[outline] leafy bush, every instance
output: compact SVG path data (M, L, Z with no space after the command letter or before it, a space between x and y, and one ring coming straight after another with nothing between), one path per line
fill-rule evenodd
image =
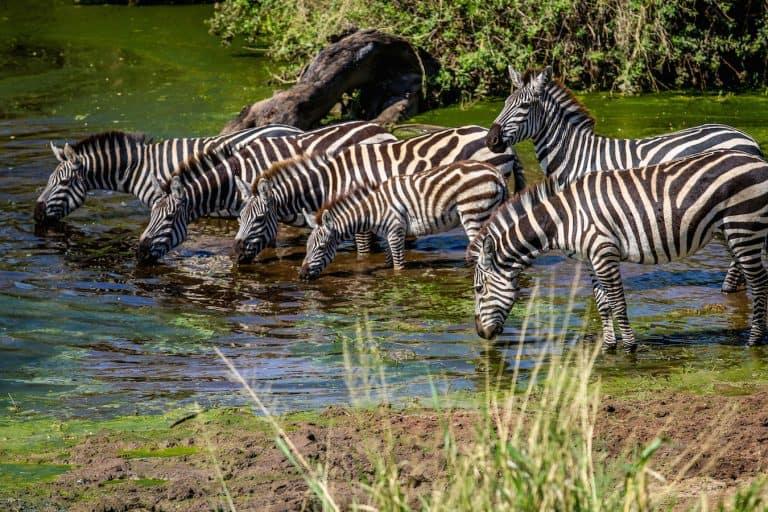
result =
M508 63L520 70L551 63L570 86L582 89L614 90L625 93L666 88L739 88L763 85L768 67L768 3L750 0L491 0L419 1L415 0L227 0L216 5L215 15L209 22L212 31L226 42L243 35L249 44L265 44L271 58L284 63L284 74L294 74L328 43L329 37L352 25L362 28L374 27L401 36L436 57L442 68L432 87L442 101L452 101L459 95L465 98L505 94L510 86L505 72Z

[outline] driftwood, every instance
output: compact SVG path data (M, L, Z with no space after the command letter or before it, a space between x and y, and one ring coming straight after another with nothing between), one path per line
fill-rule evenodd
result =
M418 112L420 108L425 108L422 88L427 78L437 71L437 63L426 54L418 53L406 40L372 29L356 30L343 37L321 51L303 71L297 83L291 89L275 92L272 97L244 107L238 116L224 127L222 134L272 123L282 123L306 129L316 126L346 94L358 91L355 117L387 124L395 123Z

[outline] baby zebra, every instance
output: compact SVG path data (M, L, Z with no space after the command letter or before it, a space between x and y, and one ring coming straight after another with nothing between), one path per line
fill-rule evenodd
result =
M370 188L359 188L332 201L319 210L316 217L318 224L307 219L314 228L307 241L307 252L299 274L303 278L316 278L335 256L339 243L359 233L372 232L387 240L389 248L386 262L398 270L404 268L404 245L406 236L421 236L446 231L461 224L471 241L482 225L507 197L506 178L495 166L477 161L459 161L415 174L394 177Z
M748 341L750 345L760 343L765 331L766 303L768 296L768 277L761 258L768 231L768 164L759 157L738 151L720 150L646 167L607 173L589 173L565 186L558 185L556 178L548 178L502 205L472 243L467 259L477 258L474 279L476 331L482 338L491 339L500 334L510 309L518 298L520 273L541 253L551 250L563 250L568 256L585 262L592 278L593 290L602 323L604 346L610 348L616 345L612 314L618 323L626 351L635 350L636 342L628 321L619 267L620 261L648 264L664 263L691 255L711 240L715 232L721 233L737 267L743 272L754 301L752 323Z

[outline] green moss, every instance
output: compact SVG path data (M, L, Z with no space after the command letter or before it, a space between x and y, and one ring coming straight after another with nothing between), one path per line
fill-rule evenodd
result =
M69 470L71 466L63 464L7 463L0 463L0 489L7 489L22 485L28 485L41 482L49 482L54 480L61 474Z
M159 449L145 449L125 450L121 450L118 454L128 459L140 458L163 457L173 457L196 454L199 450L195 447L181 446L172 447Z

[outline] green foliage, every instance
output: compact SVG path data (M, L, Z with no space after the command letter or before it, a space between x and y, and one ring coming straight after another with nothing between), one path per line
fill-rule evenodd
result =
M376 28L401 36L435 57L442 66L432 85L438 98L445 101L503 94L510 88L505 69L509 63L517 69L551 64L570 86L583 89L609 89L627 93L664 88L754 87L764 82L768 60L768 3L750 1L746 6L738 0L469 0L427 2L414 0L227 0L218 4L213 18L209 22L212 31L228 43L240 35L250 44L266 44L269 57L284 63L283 74L295 73L326 45L330 37L353 25L362 28Z

